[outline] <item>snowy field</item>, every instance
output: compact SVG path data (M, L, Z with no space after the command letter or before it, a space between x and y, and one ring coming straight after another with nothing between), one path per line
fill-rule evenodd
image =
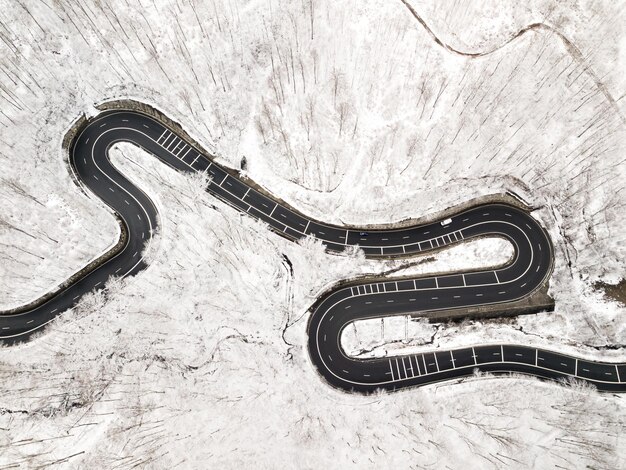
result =
M426 215L478 196L512 189L540 209L535 213L549 230L557 250L551 290L556 311L506 320L436 326L397 318L386 326L361 324L344 337L352 351L438 348L499 340L545 345L590 356L626 360L625 308L592 289L595 281L615 282L625 276L626 92L626 6L616 2L505 2L366 0L341 1L131 0L68 1L0 0L0 308L7 309L29 302L53 288L116 242L116 221L103 205L83 194L70 178L60 140L75 119L101 101L128 97L153 104L175 120L225 164L237 168L245 155L249 177L310 216L334 223L387 223ZM388 468L624 468L626 412L622 399L575 385L562 387L529 379L480 379L372 397L351 396L330 389L314 372L306 352L307 309L322 291L342 279L403 268L408 262L372 262L355 253L331 257L316 243L291 244L204 193L202 178L180 176L130 145L115 146L111 158L156 200L162 222L148 269L134 278L110 283L105 295L92 296L29 344L0 350L0 467L40 467L55 463L65 468ZM507 260L510 248L498 240L480 241L429 256L398 275L491 265Z

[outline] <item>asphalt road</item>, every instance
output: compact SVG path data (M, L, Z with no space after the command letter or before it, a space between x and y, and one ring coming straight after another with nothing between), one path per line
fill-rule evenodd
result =
M588 361L551 351L518 345L494 344L377 359L362 360L347 356L341 347L340 340L343 329L355 320L385 316L508 302L528 296L550 276L552 249L547 233L530 215L514 207L498 204L486 205L453 215L451 224L444 226L438 223L391 230L351 229L316 222L262 194L225 170L156 120L135 111L109 111L92 118L73 143L70 153L71 168L80 184L117 212L127 226L129 237L121 252L37 308L17 314L0 316L0 341L9 344L27 340L60 314L76 305L84 294L103 289L110 276L124 277L134 275L146 267L142 255L158 223L158 212L151 199L115 168L108 159L108 148L117 142L129 142L141 147L168 165L182 172L207 172L212 178L207 191L237 209L265 222L276 232L294 241L311 234L323 241L329 251L342 251L347 246L358 244L368 257L403 256L429 251L480 236L501 236L511 241L515 249L514 259L502 268L451 275L372 283L337 289L318 301L308 323L310 359L321 375L332 385L341 389L366 393L382 388L390 390L433 383L472 375L475 369L497 373L519 372L549 379L575 377L592 383L602 391L626 391L626 365Z

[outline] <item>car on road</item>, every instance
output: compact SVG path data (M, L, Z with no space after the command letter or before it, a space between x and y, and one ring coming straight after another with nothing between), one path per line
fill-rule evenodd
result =
M444 226L446 226L450 224L451 222L452 224L452 219L450 218L448 218L446 219L442 221L441 220L441 225Z
M359 235L362 237L366 237L368 236L368 232L359 232Z

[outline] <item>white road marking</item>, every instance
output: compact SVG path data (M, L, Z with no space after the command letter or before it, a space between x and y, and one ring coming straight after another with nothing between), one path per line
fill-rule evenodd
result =
M538 349L536 349L535 352L536 352L535 357L535 366L538 366Z
M178 144L177 143L174 147L170 148L172 145L172 144L176 143L176 142L178 138L177 136L173 134L173 138L171 142L167 145L166 150L171 151L169 152L173 153L172 150L174 150Z
M408 376L404 362L404 358L402 356L401 361L402 363L405 376L405 378L408 378ZM398 361L396 357L396 362Z
M178 157L182 151L186 146L186 144L181 140L174 148L172 152L176 157L180 159L180 157ZM181 146L182 143L182 148Z
M414 370L411 362L411 358L409 355L407 358L409 362L409 367L406 367L406 370L410 370L411 372L411 378L415 376ZM403 362L403 366L404 364L404 356L402 360Z
M416 366L418 375L420 375L421 376L422 374L420 370L419 363L416 355L413 356L413 357L415 361Z
M163 147L163 146L168 139L170 138L171 134L165 134L169 132L170 131L166 130L161 137L157 142L157 143ZM159 141L161 140L162 137L163 139L163 141Z

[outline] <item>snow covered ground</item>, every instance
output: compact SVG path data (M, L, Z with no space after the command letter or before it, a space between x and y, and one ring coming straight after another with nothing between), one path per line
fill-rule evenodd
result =
M591 285L598 280L615 281L624 276L625 238L624 92L624 6L612 3L534 1L524 7L502 2L409 2L439 41L460 52L496 51L475 59L439 46L401 1L269 1L202 0L49 2L0 0L0 308L15 307L48 291L112 245L117 237L115 220L102 205L85 197L71 181L60 145L63 134L79 115L103 100L127 97L151 103L179 122L223 162L236 168L245 155L250 177L307 214L335 223L385 223L428 214L477 196L512 189L542 208L537 213L555 241L557 257L551 290L556 302L556 312L502 321L432 326L414 322L413 343L442 347L506 338L512 342L538 342L599 356L598 348L625 344L624 307L603 298ZM624 468L622 429L626 424L623 400L579 387L558 387L528 379L484 379L367 398L349 396L332 390L317 377L305 354L307 309L321 291L341 279L397 268L399 262L368 262L359 255L329 256L314 242L294 246L205 194L202 179L179 176L127 144L113 150L113 159L155 198L163 220L150 267L136 278L112 283L106 295L93 296L32 343L0 351L0 465L33 467L57 462L71 468L192 467L301 467L530 468ZM506 259L497 243L476 242L469 258L457 247L418 268L437 271ZM403 320L385 329L387 341L406 340ZM351 344L389 348L365 330ZM510 41L515 32L536 21L551 27L535 28ZM623 348L600 354L626 360ZM292 277L283 256L294 265Z

